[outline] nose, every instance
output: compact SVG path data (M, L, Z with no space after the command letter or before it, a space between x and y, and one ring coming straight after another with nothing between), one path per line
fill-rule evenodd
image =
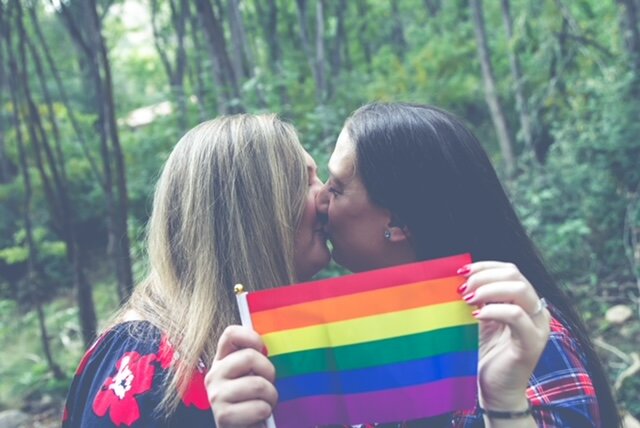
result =
M317 212L326 215L328 213L329 199L329 194L328 190L329 186L327 184L323 184L319 191L316 195L315 199L316 207Z

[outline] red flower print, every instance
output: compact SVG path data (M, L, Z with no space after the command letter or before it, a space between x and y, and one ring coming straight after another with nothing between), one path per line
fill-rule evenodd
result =
M192 405L201 410L206 410L210 408L210 405L206 391L204 380L205 380L205 371L206 367L200 359L198 362L198 367L195 371L185 392L182 397L182 401L187 407Z
M136 352L126 352L116 365L118 370L114 377L107 378L93 401L93 410L98 416L104 417L108 410L112 421L117 427L122 424L129 426L140 418L140 409L135 396L151 390L155 368L151 363L157 358L153 354L142 356Z
M65 405L63 413L62 420L63 423L67 421L69 417L67 406Z
M173 347L166 335L163 335L160 343L157 356L158 356L158 361L163 369L165 370L171 366L178 357L175 352Z
M210 406L204 384L204 380L206 368L203 362L199 359L197 370L195 370L190 382L181 398L185 406L194 406L201 410L208 410ZM158 351L158 361L163 369L167 369L179 359L179 354L174 349L171 343L166 336L163 336Z

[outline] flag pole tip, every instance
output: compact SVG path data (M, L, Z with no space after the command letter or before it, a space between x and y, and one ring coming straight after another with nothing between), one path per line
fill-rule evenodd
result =
M234 287L234 292L236 295L240 294L244 292L244 286L241 284L236 284Z

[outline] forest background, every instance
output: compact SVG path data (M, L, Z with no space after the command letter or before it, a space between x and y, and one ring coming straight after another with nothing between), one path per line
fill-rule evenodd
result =
M555 274L580 309L605 363L622 410L640 417L640 299L640 0L251 0L0 0L0 410L20 409L36 418L57 418L74 369L97 329L145 272L144 232L155 180L171 148L189 127L220 114L239 112L276 112L297 126L303 143L316 159L325 178L325 164L345 117L362 103L398 100L435 104L454 112L466 121L487 148L525 224ZM341 273L334 265L322 274L328 276Z

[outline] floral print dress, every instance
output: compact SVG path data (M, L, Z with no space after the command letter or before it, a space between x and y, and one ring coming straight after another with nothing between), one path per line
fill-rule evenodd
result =
M204 384L205 366L201 362L175 411L167 417L157 410L163 398L165 382L169 368L175 363L176 356L169 342L156 327L145 321L133 321L120 324L103 334L87 352L80 363L71 385L64 411L62 428L89 427L215 427Z

